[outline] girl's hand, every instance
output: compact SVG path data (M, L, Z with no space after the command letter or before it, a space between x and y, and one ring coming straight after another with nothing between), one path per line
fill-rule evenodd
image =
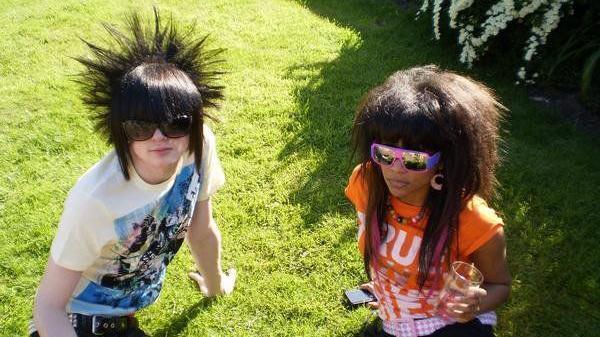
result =
M360 289L366 290L370 292L370 293L374 295L375 294L374 289L373 281L370 282L366 283L365 283L359 286ZM372 301L374 302L369 302L365 305L368 305L366 306L372 309L378 309L379 305L378 301Z
M471 287L462 295L456 296L446 304L446 308L445 313L457 322L464 323L474 319L480 312L480 305L482 298L486 296L487 292L485 289L476 287Z
M205 296L209 297L213 297L219 295L226 295L231 293L234 290L237 274L235 269L231 268L227 272L222 274L220 278L220 284L217 288L217 286L208 285L206 279L198 272L190 272L188 276L197 283L201 291Z

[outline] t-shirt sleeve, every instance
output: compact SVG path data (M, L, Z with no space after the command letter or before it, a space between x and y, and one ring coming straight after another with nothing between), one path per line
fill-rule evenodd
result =
M496 234L500 231L504 224L502 219L496 213L494 209L490 208L484 200L476 196L472 201L469 202L465 211L460 215L459 236L459 252L461 256L466 257L470 255L486 243Z
M57 232L51 247L51 256L54 262L58 265L65 268L76 271L84 271L91 267L99 256L103 245L99 233L101 230L101 226L106 226L106 223L111 221L107 211L101 203L86 195L72 190L65 201L63 213L61 217Z
M348 185L345 189L345 194L354 206L357 213L357 220L358 228L357 237L359 250L364 254L365 243L364 245L365 214L367 206L368 195L368 191L364 177L361 170L361 166L359 164L353 171L349 179Z
M203 148L201 178L201 187L199 192L198 201L205 200L209 198L220 188L224 185L225 181L224 173L217 155L216 146L216 140L212 131L205 125L203 133L204 141Z
M368 195L365 181L361 172L361 168L359 164L353 171L349 179L348 185L345 189L345 194L346 196L354 206L357 212L364 213L366 209L367 205Z

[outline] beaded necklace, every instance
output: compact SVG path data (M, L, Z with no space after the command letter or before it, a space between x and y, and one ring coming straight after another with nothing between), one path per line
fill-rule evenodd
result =
M388 197L386 204L387 210L392 218L397 221L400 225L404 225L408 223L410 218L410 223L415 224L424 218L422 210L416 215L407 219L407 218L401 216L397 214L393 207L391 203L391 197Z

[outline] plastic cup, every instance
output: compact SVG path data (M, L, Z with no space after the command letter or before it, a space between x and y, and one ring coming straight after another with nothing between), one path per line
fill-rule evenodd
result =
M439 296L438 313L443 317L448 317L447 308L447 304L455 301L456 296L464 296L470 288L474 287L478 288L483 282L483 275L474 265L461 261L456 261L451 264L450 270Z

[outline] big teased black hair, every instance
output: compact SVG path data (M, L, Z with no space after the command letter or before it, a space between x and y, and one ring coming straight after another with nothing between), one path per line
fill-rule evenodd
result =
M353 127L354 155L359 158L364 179L368 187L368 202L365 214L365 252L363 258L366 273L370 276L370 263L378 259L378 245L387 229L384 221L387 210L387 199L390 195L379 166L374 164L370 156L370 147L373 142L395 144L401 139L404 147L414 150L436 152L442 152L438 170L444 177L443 189L439 191L430 188L423 207L427 220L419 253L419 266L418 285L421 290L427 281L432 282L430 275L439 272L436 267L444 255L446 263L450 263L453 256L450 248L453 241L458 245L459 214L469 200L478 195L486 199L492 196L498 183L495 174L499 163L500 123L506 108L500 104L492 90L481 83L468 77L432 66L421 66L399 71L393 74L382 84L370 90L363 98L357 109ZM436 251L438 246L442 249L437 255Z
M80 57L74 58L86 68L76 80L83 86L83 102L94 111L95 126L115 148L124 177L129 180L129 166L131 159L128 142L121 123L128 119L139 119L151 121L167 121L184 114L192 118L190 137L189 154L194 153L196 169L200 170L202 154L204 117L212 118L204 109L217 107L219 100L223 98L223 86L216 84L223 72L215 68L223 61L219 57L223 49L206 49L208 35L197 36L195 25L191 25L182 30L176 26L172 17L163 24L158 10L154 8L154 21L145 24L138 13L132 13L125 19L127 31L123 32L108 24L102 24L108 33L107 46L102 46L83 40L92 53L91 57Z

